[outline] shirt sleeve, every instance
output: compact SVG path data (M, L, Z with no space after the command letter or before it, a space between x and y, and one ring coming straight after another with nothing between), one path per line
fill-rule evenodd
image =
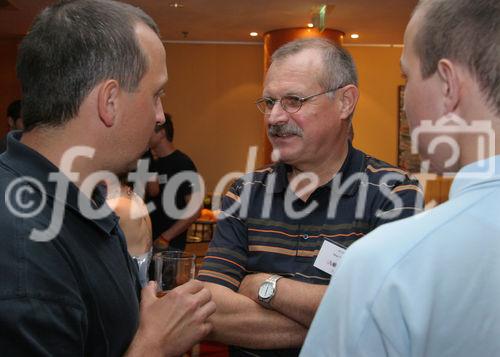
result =
M423 192L418 180L409 177L396 174L391 178L390 173L385 181L380 182L380 190L373 209L372 210L372 230L386 223L410 217L423 211Z
M215 283L229 288L236 292L246 272L246 267L248 252L248 246L247 227L244 218L240 217L241 201L241 181L237 181L230 189L223 198L222 203L222 210L219 216L214 236L211 242L198 276L199 280Z

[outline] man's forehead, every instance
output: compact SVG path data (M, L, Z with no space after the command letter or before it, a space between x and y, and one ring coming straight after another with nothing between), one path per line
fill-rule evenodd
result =
M264 86L266 88L288 82L292 84L300 79L300 83L296 83L304 86L317 82L316 78L321 71L322 62L318 59L319 57L315 52L304 50L300 52L278 60L272 63L265 77Z
M321 58L321 54L319 49L311 48L305 48L296 53L291 54L283 58L281 58L273 62L272 67L273 65L283 67L281 68L296 67L302 67L309 68L313 66L320 66L322 63Z

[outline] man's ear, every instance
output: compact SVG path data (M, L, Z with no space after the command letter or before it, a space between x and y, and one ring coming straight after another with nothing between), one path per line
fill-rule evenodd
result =
M120 87L116 80L105 80L100 86L98 93L98 111L99 117L106 127L110 127L114 125L116 118L118 110L118 98Z
M358 100L359 96L359 92L358 88L354 85L350 84L340 89L341 92L340 97L341 108L340 119L348 119L353 112Z
M10 129L14 129L15 127L15 121L10 117L6 118L8 119L8 124L10 128Z
M447 113L452 112L456 109L459 103L461 86L461 81L460 74L457 69L456 65L447 59L442 59L438 62L437 69L437 73L439 77L441 84L441 90L444 100L444 106Z

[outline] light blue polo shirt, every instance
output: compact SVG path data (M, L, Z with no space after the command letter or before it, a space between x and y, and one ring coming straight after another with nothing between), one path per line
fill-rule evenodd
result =
M488 177L468 177L469 174L484 170L484 161L465 166L454 179L448 202L416 216L382 226L355 243L347 250L318 310L300 356L377 357L381 356L472 357L500 357L500 155L489 161L494 163L494 173Z

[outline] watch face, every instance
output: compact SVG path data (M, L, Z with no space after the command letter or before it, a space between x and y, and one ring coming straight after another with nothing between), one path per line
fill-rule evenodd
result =
M274 293L274 288L272 283L268 282L264 282L261 286L259 290L259 295L262 299L266 299L271 297Z

